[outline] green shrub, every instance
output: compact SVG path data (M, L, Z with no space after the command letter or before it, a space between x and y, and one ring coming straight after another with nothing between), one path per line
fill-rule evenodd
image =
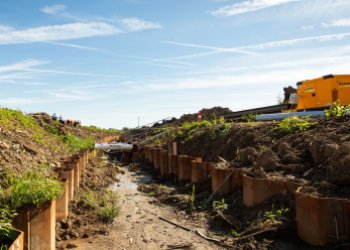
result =
M280 132L287 134L295 133L309 130L311 127L317 124L317 122L310 122L308 117L304 117L300 118L296 116L292 116L284 119L278 123L277 128Z
M2 206L4 207L0 207L0 250L6 250L8 249L8 245L5 243L8 242L11 238L11 233L14 229L11 224L13 216L15 215L14 211L13 211L7 206Z
M44 204L45 202L53 200L63 194L64 189L62 183L54 178L46 176L45 172L43 168L36 168L26 172L22 175L15 175L8 173L10 172L5 173L5 197L9 202L14 209L23 205L27 205L31 204L38 205Z
M66 144L66 145L70 151L75 152L83 151L83 150L91 148L94 146L94 140L91 138L81 138L74 135L68 134L64 135L61 135L60 137L64 144Z
M338 102L334 102L331 107L327 110L325 110L325 116L328 117L336 117L338 118L343 117L347 115L350 115L350 105L342 105Z

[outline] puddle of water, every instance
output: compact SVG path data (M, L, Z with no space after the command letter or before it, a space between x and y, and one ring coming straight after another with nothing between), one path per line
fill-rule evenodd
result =
M115 183L110 187L112 191L124 190L125 191L137 191L137 189L138 185L136 183L132 182L131 177L127 176L130 175L126 171L124 175L119 175L118 177L118 181Z

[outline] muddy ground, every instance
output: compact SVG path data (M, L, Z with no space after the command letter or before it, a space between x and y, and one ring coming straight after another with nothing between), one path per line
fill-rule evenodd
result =
M207 230L207 222L205 218L195 217L190 216L185 212L161 202L151 194L139 191L141 185L148 185L155 181L150 174L138 168L131 168L124 166L117 175L117 180L108 187L119 195L120 212L119 215L112 224L108 225L98 222L91 212L80 207L80 209L75 202L71 207L71 214L68 220L60 223L58 229L59 234L58 238L57 249L64 249L72 248L81 249L170 249L174 249L181 246L186 249L227 249L224 247L211 242L197 235L196 232L188 231L163 220L160 217L190 229L197 229L204 234L210 236ZM69 229L66 228L68 223Z

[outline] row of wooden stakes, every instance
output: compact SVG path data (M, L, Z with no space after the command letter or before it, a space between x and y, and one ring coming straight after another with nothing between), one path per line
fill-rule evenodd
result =
M177 147L176 143L169 143L167 149L164 149L156 147L146 146L133 154L133 161L145 161L159 171L160 175L164 178L169 178L179 181L187 181L194 184L210 180L211 178L211 190L219 196L225 196L233 194L239 188L243 188L243 201L246 207L250 207L254 206L279 194L293 193L295 197L296 222L299 236L303 241L315 246L321 246L338 242L348 242L350 239L350 199L331 198L327 198L309 194L302 192L302 189L298 183L285 180L251 177L243 173L242 169L234 168L219 168L220 164L212 162L203 162L201 157L193 157L186 155L177 155Z
M46 203L38 207L33 205L20 207L17 211L17 215L13 222L13 226L18 230L22 232L19 237L9 249L14 250L52 250L56 249L56 221L59 221L67 219L69 211L68 206L70 201L72 201L76 196L78 192L82 174L86 166L90 160L96 158L96 151L92 149L82 153L73 155L70 159L62 163L60 168L55 169L64 185L64 191L63 195L55 200Z

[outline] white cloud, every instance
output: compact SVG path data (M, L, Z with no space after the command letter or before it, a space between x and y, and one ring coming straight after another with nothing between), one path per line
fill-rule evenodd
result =
M13 28L9 26L1 25L0 26L0 32L8 32L13 30Z
M130 31L140 31L150 29L159 29L163 27L160 24L148 21L143 20L136 17L131 17L129 18L125 18L120 20L120 22L124 27Z
M68 43L52 42L50 44L66 47L79 49L83 50L94 51L104 53L109 53L108 51L98 48L91 47L87 46L80 45Z
M303 30L310 30L314 29L314 26L312 25L305 25L300 28Z
M341 40L346 38L350 36L350 32L346 33L342 33L332 34L327 35L313 36L301 38L292 39L276 41L269 42L260 44L238 47L238 49L243 49L247 50L252 49L263 49L276 48L286 46L293 46L307 42L313 42L311 41L320 42L325 42L335 40Z
M20 98L7 98L3 99L0 99L0 104L7 105L22 105L31 104L38 103L35 101L30 99Z
M227 5L220 8L214 11L210 12L212 15L217 16L221 16L225 17L237 15L244 13L251 12L271 7L277 6L282 4L286 4L292 2L296 2L301 1L303 0L245 0L245 1L231 5Z
M50 14L56 14L65 10L66 8L66 6L61 4L54 4L56 5L46 6L40 9L43 13Z
M59 41L66 40L83 38L87 37L102 36L110 35L120 33L119 29L109 24L102 22L78 22L76 23L72 23L59 25L45 26L23 30L17 30L6 32L0 33L0 44L32 43L36 42Z
M348 19L341 19L333 20L328 23L322 23L322 26L325 27L350 27L350 18L346 18Z
M182 59L182 60L214 55L218 53L239 53L251 55L257 55L259 54L251 50L259 50L277 48L287 46L294 46L308 42L323 42L335 40L341 40L346 38L350 36L350 32L348 33L343 33L324 35L318 36L314 36L299 38L285 40L273 41L265 43L257 44L253 45L249 45L238 47L225 48L205 45L176 42L172 42L168 41L165 43L167 43L179 46L198 48L209 49L209 52L198 53L168 58L160 58L155 60L159 61L163 61L174 60Z
M0 74L5 72L14 71L19 71L24 70L45 64L49 63L46 61L30 59L28 60L26 60L18 62L8 65L4 66L0 66Z

